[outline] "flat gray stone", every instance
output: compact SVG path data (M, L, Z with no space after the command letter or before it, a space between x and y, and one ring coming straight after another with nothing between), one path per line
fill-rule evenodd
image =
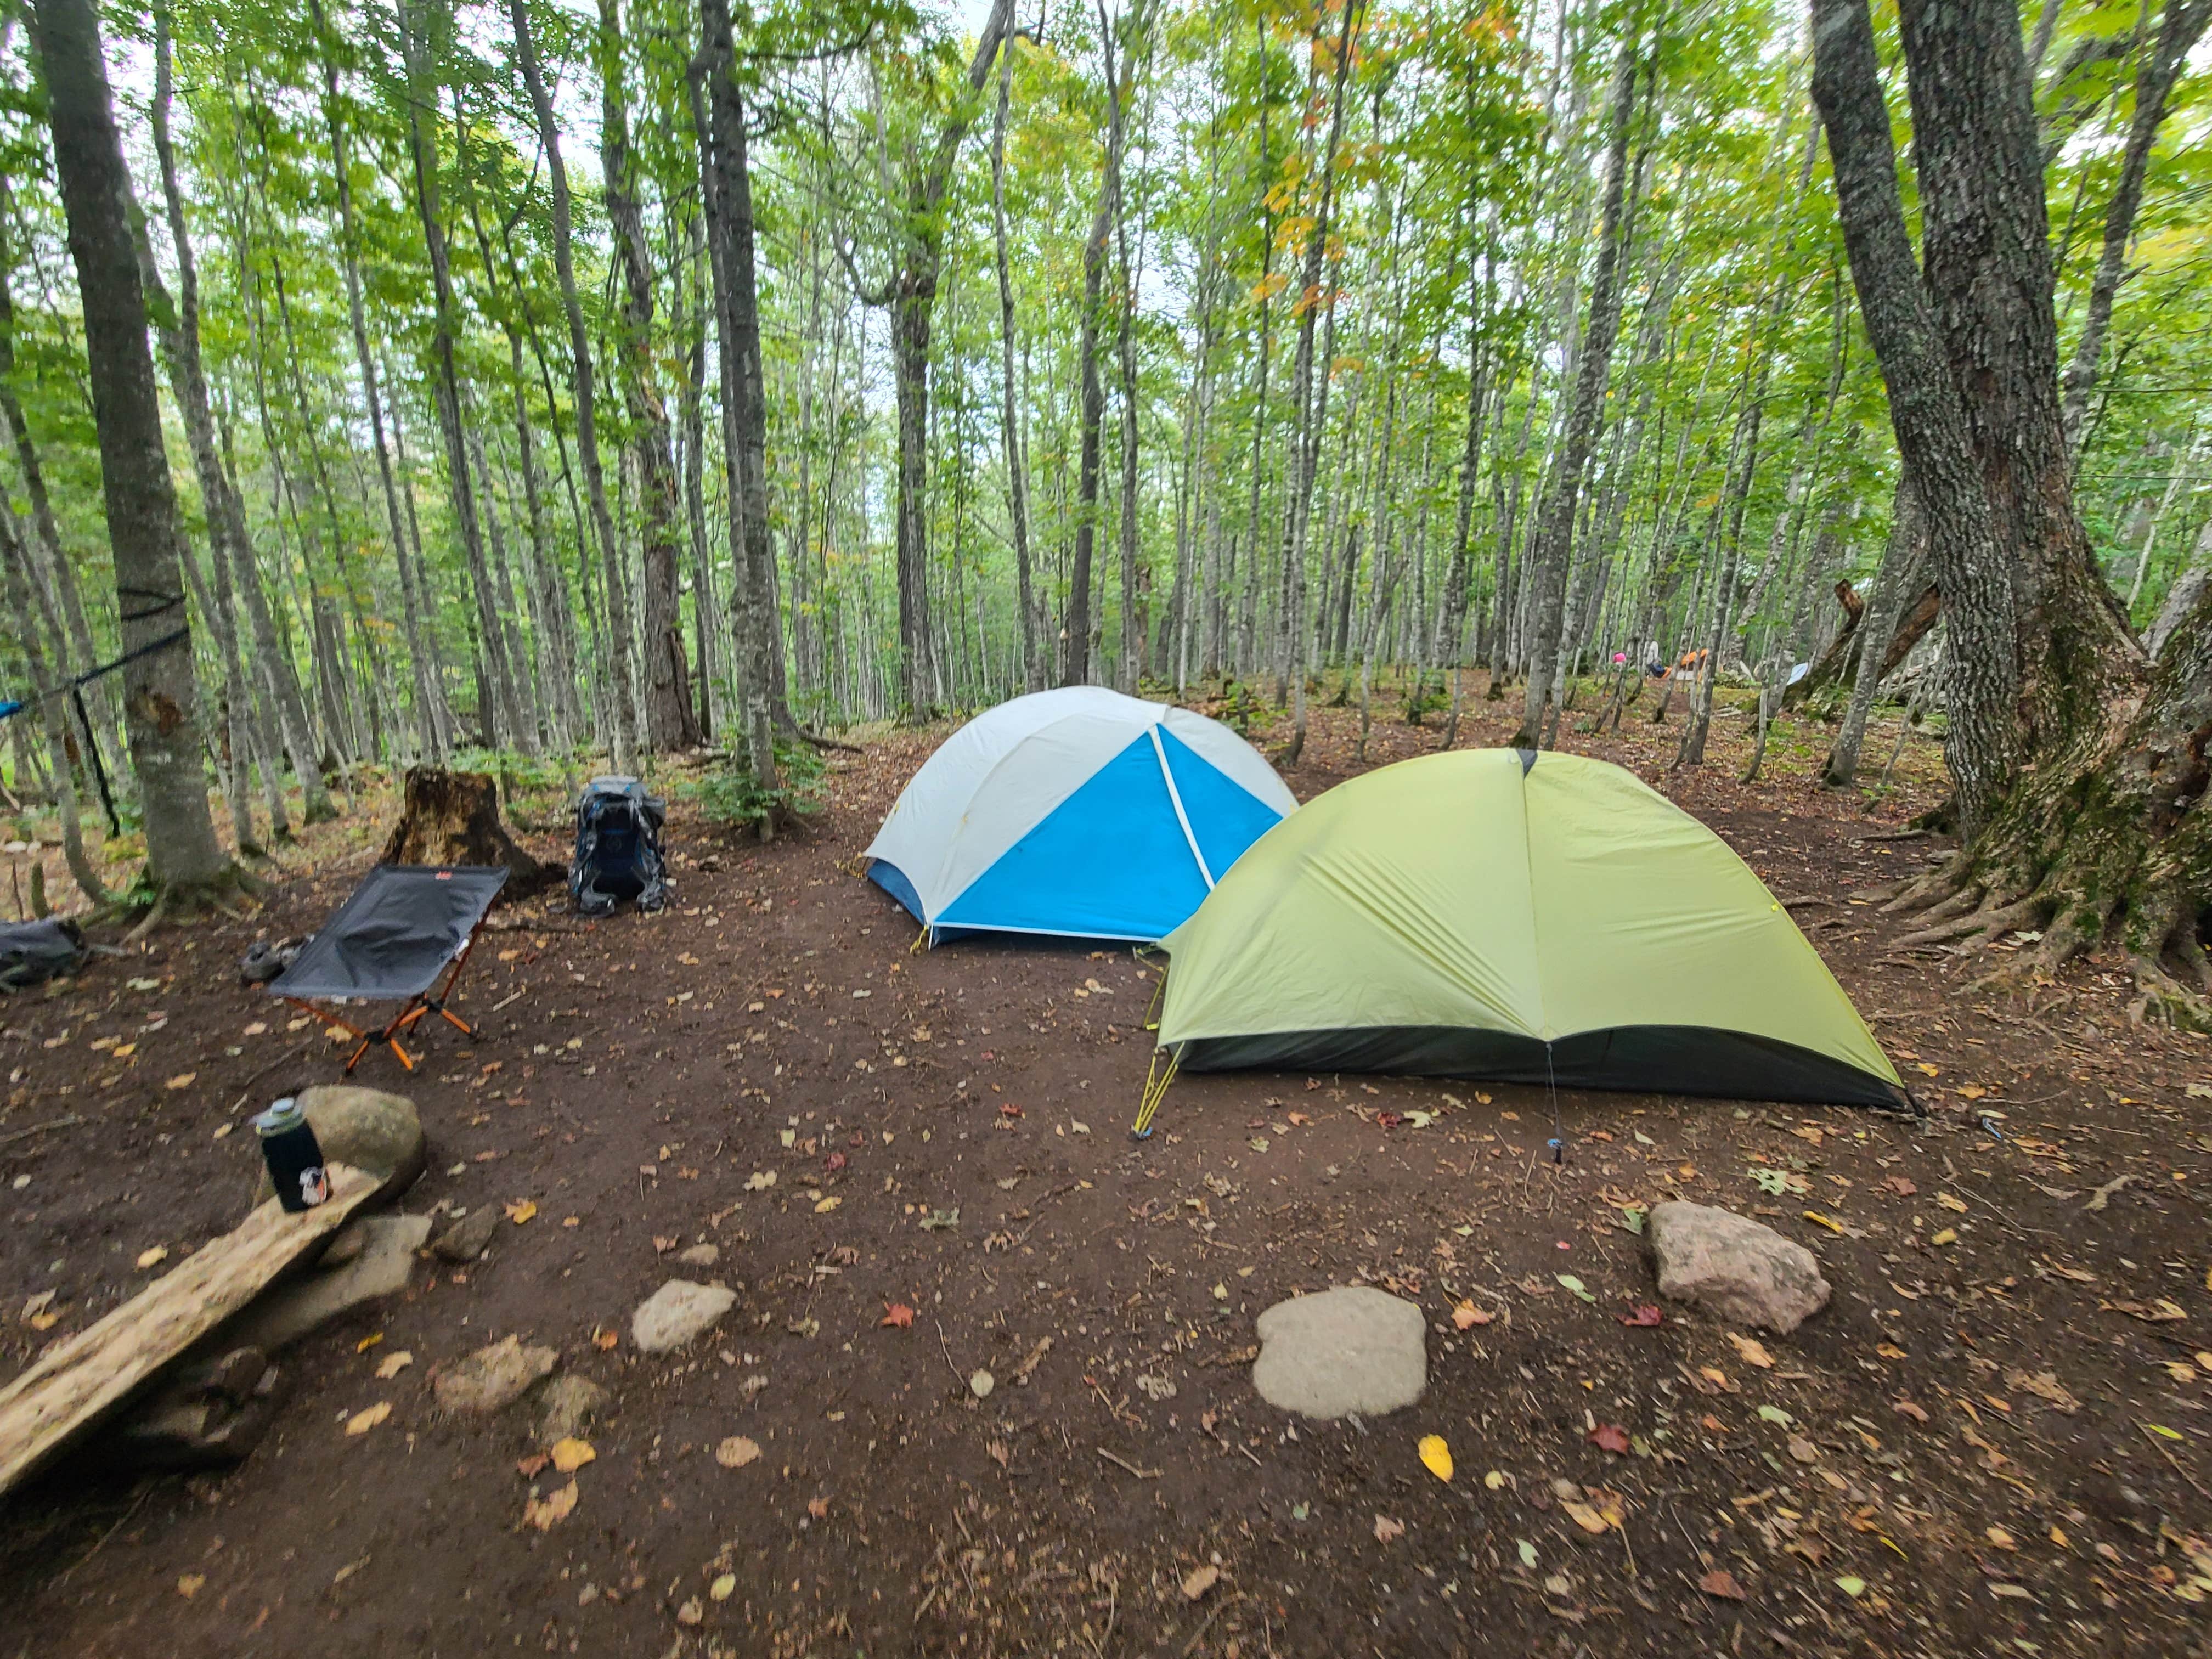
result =
M432 1251L443 1260L460 1263L474 1261L490 1243L502 1212L489 1202L480 1205L462 1218L449 1224L431 1243Z
M541 1443L548 1444L580 1433L610 1399L608 1391L594 1382L579 1376L563 1375L548 1383L542 1398L542 1413L538 1432Z
M433 1393L442 1409L459 1413L486 1415L508 1406L553 1369L557 1355L550 1346L524 1346L518 1336L511 1334L440 1370L433 1381Z
M632 1336L635 1346L644 1353L656 1354L678 1351L717 1322L736 1301L735 1292L725 1287L706 1285L678 1279L667 1282L640 1305L633 1315Z
M367 1202L371 1208L398 1198L423 1173L428 1153L417 1110L410 1098L352 1085L317 1085L302 1091L297 1097L327 1161L346 1164L381 1175L385 1181ZM256 1203L274 1194L264 1168L258 1182Z
M415 1254L422 1245L431 1226L428 1217L357 1217L342 1231L360 1235L360 1245L345 1252L342 1265L277 1283L240 1313L224 1334L228 1344L275 1352L356 1308L398 1294L407 1287L415 1267Z
M1313 1418L1332 1419L1352 1414L1380 1415L1415 1403L1426 1387L1425 1321L1418 1305L1370 1287L1340 1287L1277 1304L1260 1315L1256 1326L1262 1347L1252 1370L1255 1388L1270 1404Z
M1724 1209L1680 1201L1658 1204L1650 1212L1648 1230L1662 1296L1693 1303L1730 1323L1761 1327L1786 1334L1826 1305L1832 1290L1811 1251L1767 1227Z

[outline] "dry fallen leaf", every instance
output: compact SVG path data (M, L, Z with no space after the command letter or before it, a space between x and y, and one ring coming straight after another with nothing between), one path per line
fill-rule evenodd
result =
M617 1332L611 1329L594 1331L592 1340L595 1347L601 1351L611 1351L617 1346L619 1340Z
M596 1460L596 1451L589 1443L573 1436L558 1440L550 1449L550 1460L557 1473L568 1474Z
M412 1364L414 1358L410 1351L401 1350L387 1354L376 1368L375 1376L380 1380L389 1380Z
M1701 1591L1714 1597L1740 1601L1747 1599L1746 1593L1728 1570L1717 1568L1708 1571L1699 1577L1698 1583Z
M520 1225L529 1221L538 1212L538 1207L533 1200L525 1200L517 1203L503 1206L505 1213L514 1224Z
M544 1532L573 1512L578 1501L579 1492L576 1481L572 1479L544 1499L531 1498L526 1504L522 1522Z
M1618 1425L1601 1424L1588 1434L1587 1439L1604 1450L1615 1455L1626 1455L1631 1449L1631 1437L1626 1429Z
M1463 1331L1474 1327L1491 1323L1494 1315L1476 1306L1471 1300L1463 1300L1454 1309L1453 1318L1455 1328Z
M184 1598L189 1600L194 1597L205 1583L205 1576L199 1574L184 1574L176 1580L176 1591Z
M1924 1409L1911 1401L1901 1398L1893 1402L1893 1410L1899 1414L1906 1416L1916 1421L1924 1424L1929 1421L1929 1415Z
M1730 1333L1729 1340L1744 1362L1758 1369L1771 1369L1774 1364L1773 1358L1759 1340Z
M197 1072L186 1072L167 1078L165 1086L171 1091L179 1091L190 1087L196 1079Z
M1377 1514L1374 1522L1374 1535L1379 1542L1389 1543L1402 1536L1405 1531L1405 1525L1401 1522Z
M1187 1601L1195 1601L1202 1598L1215 1586L1220 1577L1219 1568L1208 1563L1194 1569L1181 1581L1182 1592Z
M722 1467L733 1469L742 1468L760 1458L763 1455L762 1447L750 1437L740 1436L725 1437L714 1449L715 1459Z
M137 1259L136 1266L142 1270L152 1267L167 1258L169 1253L166 1246L155 1245L141 1253Z
M362 1435L385 1421L391 1414L392 1407L389 1401L380 1401L352 1415L346 1423L344 1431L349 1437Z
M902 1304L887 1304L885 1316L879 1322L881 1326L908 1329L914 1323L915 1313L913 1307Z
M737 1583L736 1574L726 1571L714 1578L710 1584L708 1592L710 1598L718 1602L727 1600L733 1593Z
M1418 1454L1424 1466L1440 1480L1449 1481L1454 1474L1454 1462L1447 1442L1440 1436L1431 1434L1422 1437L1418 1445Z
M809 1500L807 1507L810 1516L817 1521L827 1517L830 1506L830 1499L826 1496L820 1496Z
M1588 1534L1594 1535L1603 1534L1608 1528L1607 1520L1594 1506L1577 1501L1563 1501L1562 1507L1577 1525Z
M519 1474L527 1480L534 1480L550 1462L550 1455L543 1451L525 1456L518 1461L516 1466Z

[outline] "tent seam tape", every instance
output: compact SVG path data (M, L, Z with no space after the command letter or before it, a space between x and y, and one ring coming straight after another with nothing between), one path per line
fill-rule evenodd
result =
M1218 884L1197 842L1159 738L1159 724L1156 722L1147 728L1170 800L1188 846L1210 893Z

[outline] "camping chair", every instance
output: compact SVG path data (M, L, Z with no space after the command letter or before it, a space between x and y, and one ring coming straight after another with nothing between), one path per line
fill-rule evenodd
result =
M269 985L270 993L361 1040L343 1069L349 1076L373 1045L385 1042L410 1072L416 1063L398 1039L433 1012L468 1036L475 1030L446 1006L489 908L509 875L505 867L441 867L380 865L374 869L281 976ZM319 1003L347 1000L402 1002L400 1012L380 1031L358 1026Z

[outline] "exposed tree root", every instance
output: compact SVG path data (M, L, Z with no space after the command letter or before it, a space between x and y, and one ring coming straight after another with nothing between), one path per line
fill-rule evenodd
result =
M1940 908L1954 911L1947 919L1938 919L1933 911L1924 920L1929 923L1893 941L1892 949L1905 949L1980 935L1988 939L1996 939L2018 928L2039 927L2048 919L2048 905L2033 896L2008 904L1980 904L1960 915L1956 913L1961 901L1979 890L1969 888Z

